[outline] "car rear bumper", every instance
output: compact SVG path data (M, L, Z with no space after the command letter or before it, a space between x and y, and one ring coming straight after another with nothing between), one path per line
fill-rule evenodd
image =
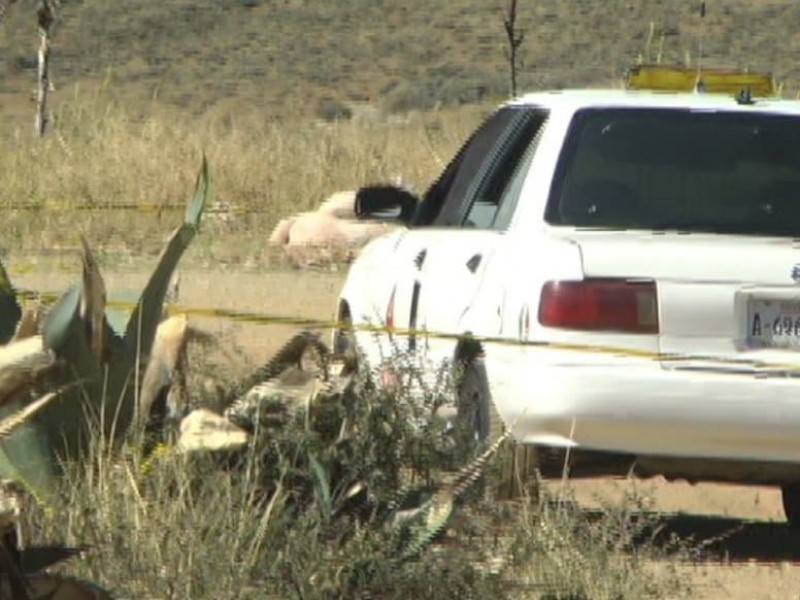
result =
M693 365L691 369L664 369L658 360L489 342L485 346L489 383L498 411L517 439L525 442L564 447L669 457L800 462L800 377L761 377L744 371L736 373L709 364L706 370Z

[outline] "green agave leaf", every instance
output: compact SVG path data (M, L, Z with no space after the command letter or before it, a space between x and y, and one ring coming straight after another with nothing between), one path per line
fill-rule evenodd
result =
M183 254L199 229L202 212L207 201L210 183L207 162L204 156L201 169L197 179L196 188L193 198L187 207L184 223L176 229L159 258L157 266L146 286L128 322L124 338L130 349L142 356L147 356L151 350L157 328L162 316L163 305L174 270Z
M81 289L75 284L66 291L45 318L42 331L46 347L54 351L66 366L60 385L80 380L81 384L64 392L62 400L39 413L14 436L2 443L2 447L17 469L29 476L28 469L21 460L22 456L40 463L49 462L53 472L57 472L59 456L65 458L78 451L87 438L89 423L84 417L84 411L90 408L93 399L99 398L102 384L102 369L91 352L85 330L85 325L79 314Z
M81 287L75 284L65 292L44 319L42 332L46 347L52 350L66 366L65 372L53 383L60 385L81 382L64 392L62 399L38 413L12 436L0 443L0 476L20 482L41 498L48 498L54 488L55 477L61 472L62 459L79 458L88 440L93 418L100 418L106 435L112 435L115 439L125 432L132 421L136 410L136 377L140 360L149 355L162 314L164 301L175 266L199 229L200 220L209 192L208 166L204 156L194 196L187 209L184 223L176 229L159 259L158 263L129 320L122 338L105 322L109 361L102 365L91 351L85 323L80 314ZM0 331L13 321L12 334L19 318L10 312L0 312ZM7 279L3 270L0 274L0 311L4 308L4 290L10 290L10 284L2 285ZM20 405L15 404L4 407L0 417L20 409Z
M79 285L72 285L58 300L44 318L42 331L46 347L55 351L60 357L63 351L68 350L71 332L75 325L75 321L79 319L80 296L81 292Z
M0 345L7 343L11 340L15 332L17 324L22 315L21 308L17 300L14 288L11 284L6 271L1 261L0 264Z
M184 218L185 224L193 224L195 228L199 227L203 209L205 205L211 201L211 178L206 157L203 155L201 167L196 180L195 192L192 200L187 207Z
M54 497L58 472L56 464L51 457L46 439L47 434L36 424L32 422L21 427L12 437L0 444L0 476L5 479L12 480L20 483L28 489L39 501L50 502ZM16 403L0 408L0 418L4 418L20 408Z

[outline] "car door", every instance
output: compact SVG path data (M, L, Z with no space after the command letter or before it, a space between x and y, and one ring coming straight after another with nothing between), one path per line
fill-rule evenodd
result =
M498 113L486 136L476 135L457 158L457 169L450 173L449 185L434 192L439 194L440 209L429 226L412 229L403 242L403 253L409 264L402 291L398 288L398 299L402 296L402 303L395 306L408 318L409 335L404 340L410 351L421 351L431 360L438 361L452 357L452 350L461 331L460 321L472 302L495 247L509 223L519 198L519 192L546 118L546 112L527 108L506 108ZM426 194L425 202L432 201Z
M390 295L385 319L390 331L394 330L393 340L399 350L413 352L417 350L417 335L415 331L419 326L419 303L421 292L421 277L432 244L440 239L440 229L452 230L457 218L455 199L466 194L469 184L485 162L488 155L511 126L518 112L507 108L503 108L488 117L465 142L437 180L430 186L415 212L409 229L397 243L393 257L394 285Z

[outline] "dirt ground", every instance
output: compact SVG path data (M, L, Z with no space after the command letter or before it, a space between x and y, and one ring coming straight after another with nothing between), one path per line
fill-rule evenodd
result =
M586 510L598 506L603 499L619 497L633 486L653 499L658 510L666 513L663 522L667 530L705 540L722 536L722 541L709 546L708 558L697 564L685 566L685 572L696 584L696 598L704 600L757 598L781 600L800 597L800 535L792 535L785 524L778 491L770 488L704 484L692 485L655 478L651 480L588 480L572 482L578 500ZM251 270L231 267L191 264L181 269L179 305L195 308L215 308L284 317L295 317L323 321L332 318L337 295L345 276L345 271ZM194 318L195 324L219 336L231 351L229 359L232 369L243 371L268 359L300 327L257 324L204 316ZM13 283L20 289L59 293L80 276L78 258L54 262L12 256L7 263ZM148 272L143 264L117 262L102 265L110 297L129 296L143 288ZM560 482L552 481L547 484L557 489Z

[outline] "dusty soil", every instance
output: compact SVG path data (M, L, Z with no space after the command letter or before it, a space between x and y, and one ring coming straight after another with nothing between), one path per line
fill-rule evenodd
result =
M800 597L800 535L790 531L786 525L781 506L780 492L774 488L716 484L688 484L684 482L668 482L659 477L651 480L584 480L571 483L582 508L589 509L598 506L605 499L620 498L633 487L653 500L653 504L663 516L661 521L665 534L674 533L708 543L704 558L692 565L684 566L685 572L695 586L694 598L703 600L740 599L767 599L774 600ZM556 489L561 483L552 481L547 484ZM718 543L710 543L717 538L722 538Z
M345 277L344 270L325 271L273 270L237 270L223 266L210 267L194 263L180 271L178 306L188 309L191 321L204 330L218 336L236 358L237 362L230 364L234 372L243 372L250 366L264 363L301 328L309 329L327 336L327 330L318 328L264 323L269 317L290 318L327 323L334 317L336 298ZM55 261L51 258L40 259L28 257L6 261L13 284L20 290L37 292L47 295L59 293L80 279L80 263L77 255L69 260ZM109 299L132 300L144 287L155 259L144 262L104 264L100 259ZM240 320L196 314L207 309L216 309L245 314ZM254 322L248 322L246 314L265 317Z
M696 583L696 597L703 600L760 598L781 600L800 597L800 534L794 536L786 527L777 490L771 488L704 484L692 485L655 478L650 480L586 480L571 482L582 507L590 511L605 499L620 498L632 486L653 499L658 510L664 513L663 524L667 531L693 536L698 540L723 539L708 546L707 557L697 564L684 566L686 575ZM267 315L325 321L332 318L337 295L345 276L345 271L247 270L239 268L190 264L181 270L180 305L192 308L215 308ZM242 372L265 361L300 328L295 326L234 322L228 318L193 317L195 323L218 336L231 352L227 359L235 372ZM79 277L77 258L59 261L12 257L7 264L14 284L21 289L43 292L60 292ZM102 265L111 297L120 292L137 292L144 286L149 266L137 261ZM557 490L561 482L551 480L548 485Z

